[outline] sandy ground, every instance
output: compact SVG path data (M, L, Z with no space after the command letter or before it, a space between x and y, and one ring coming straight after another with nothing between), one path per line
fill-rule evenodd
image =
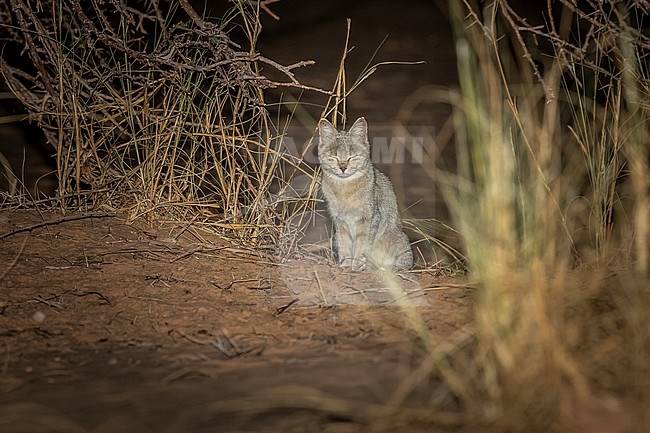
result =
M3 351L0 384L0 431L349 431L378 428L374 407L388 402L400 383L416 368L423 354L415 332L381 276L370 273L353 273L334 268L317 257L275 263L261 255L235 249L215 236L171 226L157 230L130 225L115 216L55 222L71 216L7 210L0 212L0 236L47 221L48 225L15 233L0 240L0 347ZM462 287L462 282L430 272L409 272L396 277L430 333L443 340L457 337L469 319L472 289ZM422 405L435 387L425 381L414 391L411 404Z

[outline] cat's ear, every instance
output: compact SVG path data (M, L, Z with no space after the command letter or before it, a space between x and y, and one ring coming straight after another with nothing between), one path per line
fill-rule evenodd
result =
M326 119L324 118L319 121L319 131L320 143L324 143L333 141L338 133L337 129Z
M364 142L368 142L368 128L367 123L364 117L359 117L350 128L348 134L353 137L357 141Z

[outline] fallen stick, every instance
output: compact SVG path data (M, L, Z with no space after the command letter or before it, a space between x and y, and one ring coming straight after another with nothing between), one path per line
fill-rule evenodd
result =
M9 237L18 233L29 231L30 232L38 228L46 226L55 225L65 222L91 218L97 218L112 217L116 215L115 213L97 212L93 212L88 214L80 215L71 215L48 221L43 221L38 223L23 227L15 229L11 231L0 235L0 240Z

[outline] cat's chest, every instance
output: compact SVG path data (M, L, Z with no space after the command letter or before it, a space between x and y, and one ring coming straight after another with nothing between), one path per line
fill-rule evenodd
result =
M371 207L372 195L372 180L365 176L353 179L342 179L335 177L325 177L323 180L323 192L331 213L338 215L349 214L347 215L361 214L365 213L367 208Z

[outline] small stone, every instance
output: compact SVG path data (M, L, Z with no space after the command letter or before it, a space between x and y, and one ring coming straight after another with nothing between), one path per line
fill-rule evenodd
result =
M46 317L46 316L41 310L37 311L33 314L33 319L38 323L43 323Z

